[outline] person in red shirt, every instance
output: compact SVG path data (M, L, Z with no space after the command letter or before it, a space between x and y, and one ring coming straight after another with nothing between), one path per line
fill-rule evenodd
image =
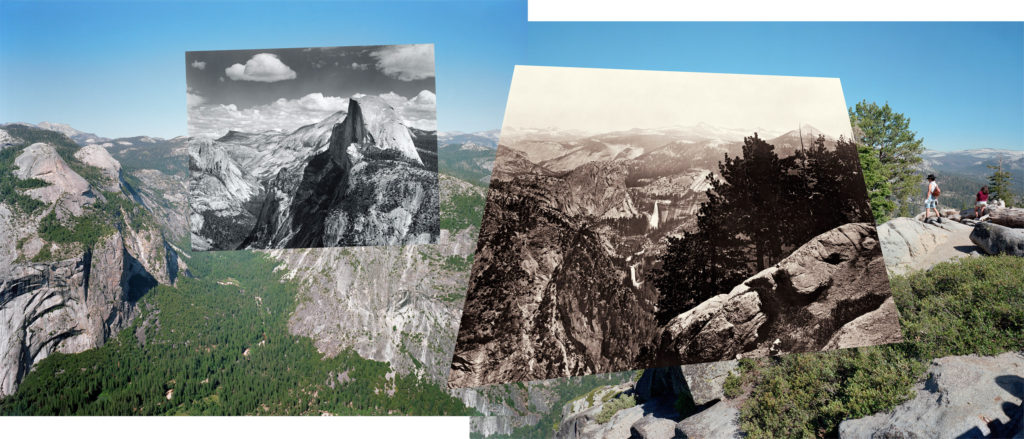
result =
M983 215L987 208L987 204L989 196L989 190L987 186L983 186L977 194L976 196L975 217L976 219Z

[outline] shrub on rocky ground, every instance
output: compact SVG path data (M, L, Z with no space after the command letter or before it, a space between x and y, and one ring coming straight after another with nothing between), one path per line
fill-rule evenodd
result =
M971 354L992 355L1006 351L1024 349L1024 258L1008 256L963 259L957 262L939 264L930 270L894 278L891 283L895 300L900 310L904 342L883 346L792 355L743 362L739 375L726 379L726 397L740 397L748 386L751 390L741 410L741 428L751 438L784 437L830 437L836 435L839 422L891 409L909 398L915 383L921 378L932 359L946 356Z
M636 399L631 395L622 394L619 397L604 404L601 411L597 414L596 421L602 424L608 422L618 411L636 406Z

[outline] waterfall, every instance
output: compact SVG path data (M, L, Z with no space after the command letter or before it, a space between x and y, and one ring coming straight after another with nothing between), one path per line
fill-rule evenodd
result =
M649 229L656 229L659 225L659 218L658 201L655 201L654 208L649 220Z
M637 262L637 263L630 266L630 275L632 283L635 288L639 288L642 283L637 280L636 273L636 266L640 264L640 262Z

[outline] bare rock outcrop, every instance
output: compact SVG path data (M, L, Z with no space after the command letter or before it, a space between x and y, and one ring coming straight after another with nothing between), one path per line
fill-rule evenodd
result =
M695 405L700 406L724 398L723 385L725 380L738 366L738 361L734 360L684 365L680 367L684 376Z
M664 327L658 340L658 364L673 364L715 361L740 355L752 356L821 350L826 347L834 335L856 318L880 309L891 296L880 247L873 226L863 223L852 223L841 226L817 236L777 264L750 278L726 294L719 295L674 318ZM886 321L876 321L872 328L852 327L846 330L888 335L881 338L885 344L901 340L898 322L891 315ZM848 337L853 344L839 344L843 348L859 346L855 340L865 341L866 337Z
M677 423L675 430L677 438L718 438L727 439L743 437L739 428L739 409L734 401L720 401L710 407L698 413L688 417Z
M870 346L894 342L893 333L899 333L900 329L898 325L899 313L893 298L889 296L878 309L864 314L846 324L835 333L823 349L830 350L853 346Z
M3 272L7 271L12 266L14 261L18 256L18 251L15 244L18 240L18 236L16 231L12 210L5 204L0 203L0 268L0 278L3 278Z
M374 96L364 96L350 99L346 120L341 123L345 148L354 143L358 145L358 152L365 155L369 150L392 151L407 159L423 165L423 162L416 150L411 134L396 111L381 98Z
M912 271L927 269L938 263L968 256L974 244L968 238L972 227L949 220L938 223L925 223L911 218L899 217L877 226L877 230L886 266L891 274L902 274Z
M153 228L142 228L136 229L128 225L125 233L124 246L130 257L134 258L145 272L151 275L159 284L173 284L177 274L177 253L166 243L160 230Z
M92 203L95 199L91 187L88 182L68 166L66 162L62 159L53 146L43 143L36 143L25 148L14 162L17 167L15 174L19 179L40 179L50 184L47 186L30 189L24 192L29 196L48 204L59 201L75 215L80 215L82 206Z
M992 255L1001 254L1005 254L1024 257L1024 229L1019 229L1007 227L996 224L982 222L975 225L973 230L970 235L970 240L979 247L986 253Z
M3 150L4 148L18 144L22 142L22 140L9 134L6 130L0 129L0 150Z
M839 427L840 437L845 439L890 437L897 438L965 437L970 438L993 437L1019 437L1024 431L1024 353L1010 352L993 357L965 356L944 357L934 360L928 370L928 378L917 386L914 398L898 406L891 411L857 419L843 421Z
M652 414L649 414L633 424L630 428L630 439L671 439L675 437L675 432L676 422L671 419L657 417Z
M121 164L117 160L113 158L105 148L99 145L93 144L82 147L73 156L85 164L96 167L102 170L103 174L109 181L104 189L110 191L118 191L120 186L121 172Z

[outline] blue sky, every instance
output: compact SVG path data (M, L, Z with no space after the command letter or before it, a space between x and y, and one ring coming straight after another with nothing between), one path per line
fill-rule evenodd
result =
M106 137L145 135L167 137L186 134L185 51L196 50L243 49L415 43L435 43L438 129L443 130L485 130L500 126L513 65L521 61L525 44L526 3L515 1L457 2L428 1L408 2L337 2L281 3L273 2L179 3L135 2L131 3L51 2L17 3L0 0L0 121L59 122Z
M732 73L840 77L848 107L864 99L889 105L911 118L911 128L924 138L927 148L944 150L988 147L1024 150L1024 26L1020 23L530 23L528 29L528 63L542 65Z
M1024 23L526 23L525 1L420 2L206 3L69 3L47 2L21 3L2 1L0 5L0 121L56 121L105 136L153 135L167 137L186 133L184 51L435 42L439 130L476 131L500 127L513 64L517 64L840 77L848 106L863 99L888 103L911 118L911 125L932 149L995 148L1024 149Z

